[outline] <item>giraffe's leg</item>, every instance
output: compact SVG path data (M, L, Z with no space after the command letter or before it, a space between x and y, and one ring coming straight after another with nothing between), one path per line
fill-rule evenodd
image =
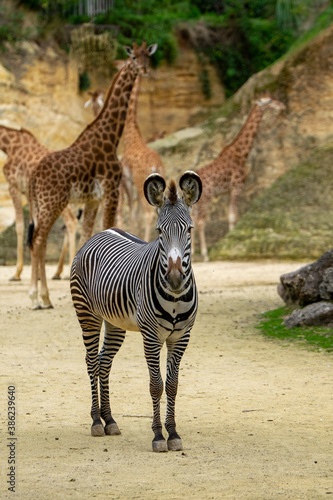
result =
M153 220L155 216L155 211L151 210L151 207L149 206L148 206L146 211L145 209L145 229L144 240L146 241L150 241L151 235L151 231Z
M30 225L29 229L30 237L29 235L31 250L31 281L29 295L32 300L34 309L43 309L54 308L50 301L46 275L45 262L47 243L47 238L54 223L67 203L64 201L63 206L51 207L40 207L36 224L36 226ZM40 279L40 297L43 303L39 304L38 299L38 272Z
M79 245L80 247L90 238L92 234L97 213L99 205L99 201L94 201L85 203L84 211L81 235Z
M30 283L29 296L32 301L33 310L34 309L40 309L41 307L38 300L38 268L39 266L38 255L36 251L36 246L35 244L33 248L31 251L31 278Z
M167 443L169 450L178 451L183 449L181 439L176 431L175 412L175 402L177 393L179 368L180 362L188 344L190 336L190 332L187 332L181 339L174 340L172 334L166 341L168 350L167 359L167 367L166 382L165 386L167 398L167 406L165 426L169 435Z
M47 237L42 235L39 227L37 228L33 239L33 246L31 252L31 279L29 295L33 304L33 309L44 309L53 307L50 301L47 284L45 266L45 258ZM41 286L40 295L42 300L42 304L39 303L38 298L38 275L40 278Z
M199 219L197 222L197 226L200 244L200 248L201 254L202 257L204 262L208 262L209 260L207 247L205 233L205 223L204 219Z
M238 192L232 191L231 190L229 206L228 219L229 231L233 230L238 219Z
M9 192L13 202L15 213L15 226L17 241L17 257L16 268L14 276L10 278L10 281L20 281L20 277L23 269L24 261L24 248L23 244L24 234L24 222L22 205L21 194L18 189L14 186L9 185Z
M65 210L69 209L71 214L69 218L68 217L68 222L66 219L66 225L68 234L69 250L69 264L72 265L72 263L76 254L76 233L78 225L79 216L74 215L72 211L68 206Z
M133 233L138 234L141 238L142 236L143 235L138 233L139 228L141 228L141 208L138 198L137 194L137 190L135 186L133 186L132 191L132 195L130 203L130 229Z
M104 230L114 226L115 224L116 215L118 203L119 195L119 187L113 187L112 191L107 192L104 198L103 224L103 228Z
M116 435L121 434L117 424L112 416L109 397L109 377L114 357L120 348L125 338L125 331L116 327L105 321L105 333L103 345L99 355L99 370L100 392L100 403L101 401L100 413L105 423L105 434L110 435Z
M47 284L46 269L46 262L45 264L46 253L47 239L45 239L42 244L40 249L39 258L39 266L40 288L40 296L42 303L40 308L45 309L53 308L52 304L49 297L49 293Z
M57 266L57 268L54 275L53 274L52 280L60 280L61 278L61 274L63 270L64 266L64 264L68 248L69 240L67 230L64 235L63 243L60 254Z
M122 182L119 189L118 209L117 211L116 222L116 226L122 228L124 227L124 219L123 215L124 205L124 187Z
M125 195L127 199L127 204L130 213L132 202L132 190L130 173L128 167L123 167L123 175L119 187L119 195L117 213L117 223L118 227L124 228L124 222L125 200Z
M69 246L69 260L71 265L75 255L75 241L76 233L77 219L68 205L62 212L62 216L64 220L66 228L66 232L64 236L63 244L59 258L57 269L52 279L60 279L62 273L67 252Z
M162 345L157 338L152 338L149 334L146 338L144 335L144 351L146 360L148 367L150 379L150 394L152 399L153 409L153 418L152 429L154 433L154 438L152 442L152 448L154 452L164 452L168 451L167 443L162 433L162 425L160 415L160 401L163 391L163 382L160 370L160 353Z

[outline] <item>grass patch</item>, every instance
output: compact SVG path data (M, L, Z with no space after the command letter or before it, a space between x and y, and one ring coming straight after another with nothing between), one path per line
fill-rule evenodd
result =
M251 202L246 213L242 216L235 228L211 248L210 256L212 260L269 258L309 260L317 259L332 246L333 221L332 217L333 205L333 194L332 183L328 181L332 174L332 160L333 150L330 148L325 150L315 150L311 155L308 160L291 169Z
M306 326L298 327L288 328L283 324L283 320L287 315L291 313L292 309L285 306L280 308L266 312L261 315L261 319L257 327L261 332L265 336L275 340L280 340L300 343L304 346L326 351L329 352L333 352L333 329L328 327L321 326L304 327Z

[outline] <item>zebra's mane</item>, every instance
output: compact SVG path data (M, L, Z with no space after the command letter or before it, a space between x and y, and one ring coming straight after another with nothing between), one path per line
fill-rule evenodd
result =
M168 193L167 197L171 204L174 205L177 201L178 197L177 193L177 189L176 184L174 180L171 180L168 189Z

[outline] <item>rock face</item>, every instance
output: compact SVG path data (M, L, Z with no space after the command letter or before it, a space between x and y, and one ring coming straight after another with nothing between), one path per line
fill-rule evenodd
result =
M212 110L223 105L225 98L224 91L213 67L209 64L201 65L194 51L186 48L180 48L178 56L174 64L170 66L164 63L155 70L151 72L152 78L142 78L138 109L138 121L141 130L146 140L152 136L157 136L162 132L168 134L184 128L191 127L204 121L209 115ZM210 97L205 97L200 77L203 71L207 71L207 78L210 88Z
M330 250L320 257L318 260L291 273L285 274L280 277L280 283L278 287L278 293L287 305L299 306L303 309L297 309L290 314L284 321L285 325L289 327L304 325L310 325L333 324L333 301L333 283L333 250Z

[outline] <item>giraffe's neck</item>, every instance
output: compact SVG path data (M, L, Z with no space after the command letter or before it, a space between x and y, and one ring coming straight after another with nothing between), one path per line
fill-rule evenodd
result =
M32 150L43 149L47 149L39 143L32 133L27 130L23 128L17 129L0 125L0 148L6 155L10 156L14 156L16 151L19 146L25 145Z
M127 117L126 120L126 124L131 121L136 123L137 117L137 106L140 88L140 75L137 75L133 87L129 104Z
M112 147L116 151L120 138L122 134L125 122L132 89L139 70L133 62L129 61L115 76L109 89L106 97L104 107L96 118L85 129L76 140L74 144L79 146L92 138L100 140L108 148Z
M253 145L254 140L258 132L260 123L263 115L263 108L255 104L250 112L248 117L246 121L238 134L228 147L237 149L238 156L247 157L251 150Z
M140 88L140 74L136 78L132 91L129 104L128 111L125 124L124 135L124 141L125 151L133 148L134 141L138 141L143 142L142 135L137 122L137 109L138 99Z
M0 150L2 150L5 154L9 155L10 154L13 147L13 142L20 132L19 130L9 128L2 126L0 126Z

